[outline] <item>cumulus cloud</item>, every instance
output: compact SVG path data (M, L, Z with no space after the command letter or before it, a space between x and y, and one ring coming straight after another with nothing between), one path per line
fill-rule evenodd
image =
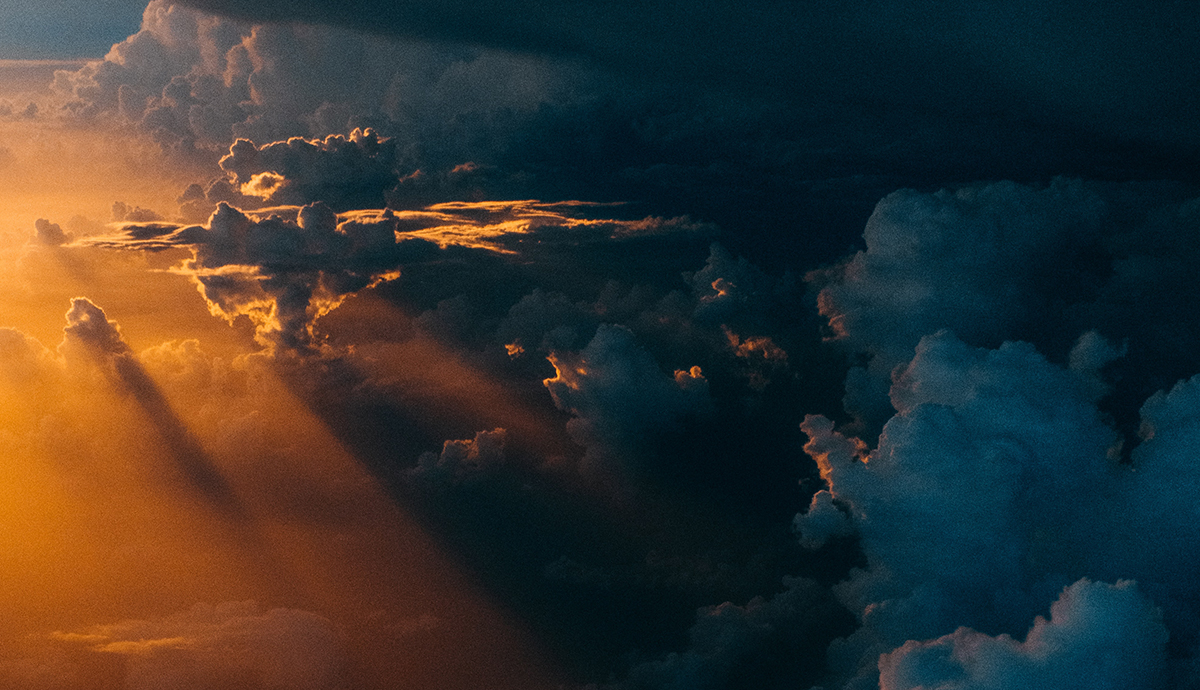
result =
M341 222L323 203L296 210L294 220L284 220L275 214L259 220L222 203L209 219L208 226L130 225L117 237L90 239L89 244L140 249L157 249L175 246L193 247L195 258L180 269L194 277L214 314L231 319L244 314L255 323L261 342L299 348L313 344L312 322L338 305L346 295L391 276L401 261L429 243L417 241L398 242L395 234L396 218L388 212Z
M61 245L68 242L72 239L70 235L63 231L62 227L57 224L44 219L38 219L35 223L35 236L38 242L42 244L53 246Z
M628 463L652 448L655 434L687 414L704 414L710 406L707 382L699 367L676 371L672 378L664 374L650 355L638 345L628 328L603 324L585 348L577 353L552 353L550 360L557 374L544 382L558 408L575 416L567 425L568 432L575 441L586 449L583 470L606 475L641 469Z
M1038 617L1022 643L1006 635L991 637L965 627L935 640L909 643L880 657L880 690L911 690L934 687L955 690L1014 687L1148 689L1163 687L1167 636L1158 609L1128 580L1111 585L1084 579L1066 588L1050 608L1050 620Z
M64 328L64 347L79 346L102 356L129 356L131 352L121 334L119 325L106 317L105 312L86 298L76 298L71 300L71 309L66 313L67 324Z
M396 186L400 177L396 139L382 139L371 130L356 130L348 136L330 135L322 139L309 140L298 137L257 146L249 140L237 140L220 162L221 169L229 174L229 182L244 196L254 196L263 200L264 205L301 205L319 200L340 211L364 208L379 208L385 205L384 192Z
M471 439L445 441L440 454L429 452L423 453L418 459L417 466L408 471L410 476L433 482L445 482L471 480L494 472L504 463L506 430L502 428L497 428L490 431L480 431Z
M991 345L1023 333L1031 320L1052 317L1055 301L1088 298L1081 293L1096 276L1077 275L1090 267L1079 256L1098 243L1106 217L1103 199L1079 182L1058 181L1043 191L1008 183L927 194L900 190L878 203L863 233L866 247L842 265L808 278L822 285L819 297L820 312L828 318L834 338L852 351L865 353L870 359L866 366L852 371L847 383L847 408L876 424L891 416L886 394L892 370L910 359L917 340L942 328L951 329L968 342ZM1063 271L1062 265L1080 265L1074 271Z
M1136 408L1155 391L1195 372L1200 362L1181 342L1196 324L1180 307L1194 296L1196 287L1181 276L1198 258L1184 236L1195 231L1200 221L1188 191L1137 184L1116 185L1059 179L1042 188L1000 183L929 193L900 190L879 202L864 231L866 248L834 267L810 273L807 280L819 290L819 310L828 320L831 339L858 359L847 378L845 407L866 422L867 435L875 434L893 410L886 395L893 371L910 359L918 339L946 327L971 345L994 347L1007 338L1030 341L1057 362L1076 358L1077 367L1112 368L1115 387L1106 405L1125 437L1136 433ZM1089 350L1086 341L1072 354L1077 338L1091 330L1112 340L1122 355Z
M699 301L695 313L697 319L713 323L730 323L732 319L745 318L745 313L766 310L773 306L770 299L775 291L774 281L743 257L734 258L721 244L713 243L705 266L688 277L693 290Z
M500 109L528 110L547 100L562 81L559 72L533 60L460 48L453 50L328 27L281 24L255 25L206 14L163 0L152 0L145 9L140 31L114 46L105 58L75 71L59 71L55 84L68 112L85 119L114 118L136 124L166 147L182 152L225 146L238 136L264 142L295 136L325 136L375 122L399 131L405 126L427 129L442 116ZM470 87L478 98L469 102L456 93Z
M814 548L832 536L857 535L866 558L866 567L835 588L842 602L860 613L862 628L830 649L831 663L856 687L874 682L876 657L887 687L917 687L946 681L948 687L988 687L984 673L1016 674L1012 678L1057 678L1079 673L1072 668L1086 653L1046 649L1046 640L1075 638L1076 632L1053 632L1078 625L1081 644L1112 645L1110 656L1131 647L1138 656L1114 657L1109 678L1095 677L1100 686L1125 687L1128 673L1138 667L1146 674L1136 687L1160 687L1164 639L1158 614L1131 585L1074 584L1052 611L1052 622L1036 624L1023 646L1002 637L999 641L959 627L1016 634L1022 618L1031 618L1056 586L1082 578L1137 578L1150 601L1163 609L1173 642L1170 674L1186 677L1197 638L1198 592L1184 571L1196 554L1181 539L1196 511L1177 501L1194 490L1196 471L1177 462L1184 444L1194 444L1197 429L1190 412L1196 382L1190 381L1151 398L1142 410L1144 443L1135 450L1131 466L1115 463L1114 434L1096 405L1101 394L1089 369L1053 365L1026 343L1005 343L995 350L969 348L948 332L922 338L911 362L897 371L890 396L898 412L884 427L874 451L861 441L835 432L827 419L808 416L802 426L810 439L805 449L815 459L828 486L795 521L803 543ZM1102 363L1120 352L1090 335L1075 346L1076 362ZM1105 632L1135 631L1128 643ZM1069 614L1076 605L1092 613ZM907 642L944 636L933 643Z

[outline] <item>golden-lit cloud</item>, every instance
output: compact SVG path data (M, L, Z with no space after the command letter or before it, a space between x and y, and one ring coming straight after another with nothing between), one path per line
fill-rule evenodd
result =
M571 246L648 236L705 234L712 229L684 218L625 221L578 217L578 211L592 211L605 205L565 202L512 201L438 204L421 211L361 210L338 214L322 203L245 212L221 202L205 225L158 223L120 223L117 233L79 239L74 246L150 251L190 247L194 257L171 270L192 277L207 301L212 314L231 320L244 315L255 324L258 341L266 346L305 349L320 344L313 330L315 321L338 306L349 295L400 276L406 263L431 259L434 246L442 250L460 248L520 259L526 245Z

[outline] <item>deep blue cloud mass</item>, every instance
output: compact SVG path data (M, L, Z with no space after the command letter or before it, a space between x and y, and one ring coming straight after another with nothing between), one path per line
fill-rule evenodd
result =
M75 236L39 220L35 238L56 251L190 252L172 270L192 280L211 312L253 332L263 360L484 588L552 650L572 688L704 688L1200 688L1200 540L1195 539L1200 485L1200 314L1200 181L1193 163L1200 150L1200 14L1191 4L977 3L537 3L151 1L141 31L116 46L108 59L56 77L68 121L113 123L157 140L165 154L211 171L183 191L171 219L121 203L107 232ZM67 338L125 361L135 358L99 307L83 299L73 307ZM25 343L12 332L0 345L16 353ZM321 632L325 619L289 613Z

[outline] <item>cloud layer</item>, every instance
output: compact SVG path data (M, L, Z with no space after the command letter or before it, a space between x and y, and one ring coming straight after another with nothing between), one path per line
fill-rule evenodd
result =
M0 679L50 687L391 687L399 677L418 687L797 688L1200 687L1200 586L1194 584L1200 358L1196 353L1200 215L1195 172L1193 9L904 3L804 8L785 2L529 6L515 0L449 10L433 3L149 2L139 30L100 60L59 72L52 92L0 110L1 133L125 133L97 166L121 160L188 180L150 200L133 183L96 206L107 227L62 207L37 211L0 235L0 273L17 329L0 328L0 441L13 503L1 506L3 569L18 616L0 623ZM17 185L35 158L14 134L0 149ZM62 344L51 350L25 333L57 333L69 299ZM32 315L53 296L49 330Z

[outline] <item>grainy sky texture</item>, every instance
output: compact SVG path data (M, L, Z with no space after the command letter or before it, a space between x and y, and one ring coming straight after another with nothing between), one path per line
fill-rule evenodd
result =
M488 688L598 690L1200 689L1200 315L1200 165L1200 13L1192 3L972 2L432 2L220 0L78 3L64 1L0 8L0 670L0 687L65 690L173 688L351 690Z

